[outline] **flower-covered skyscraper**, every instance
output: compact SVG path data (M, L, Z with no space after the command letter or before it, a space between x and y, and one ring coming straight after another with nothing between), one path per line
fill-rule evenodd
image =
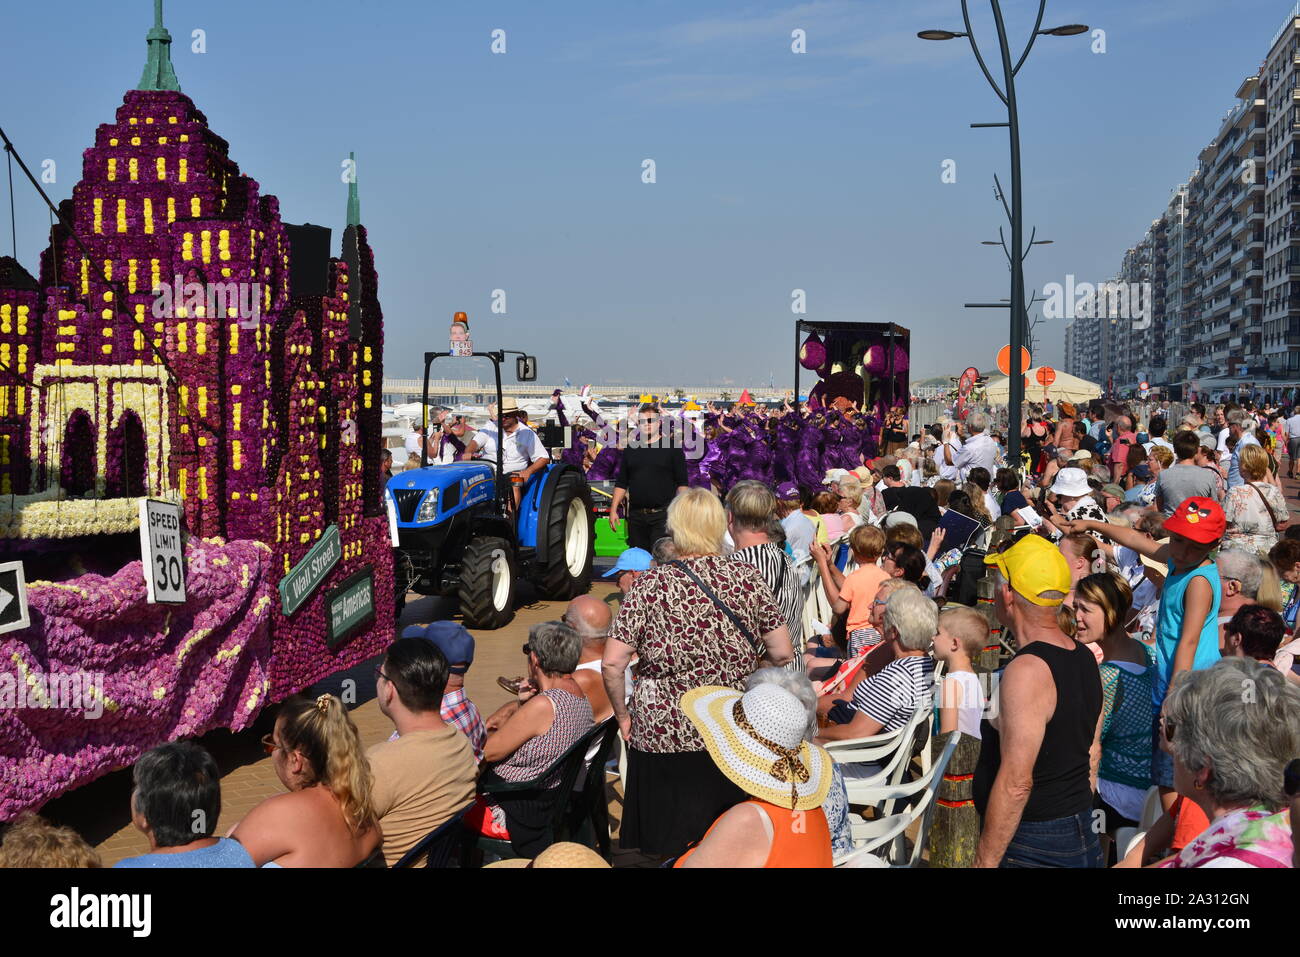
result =
M140 497L172 499L184 509L187 603L179 608L148 604L142 564L130 560L115 572L29 583L30 628L0 636L0 657L30 676L74 667L102 673L105 716L88 730L80 718L0 709L0 778L29 781L19 792L0 796L0 818L126 763L155 743L215 727L245 728L263 706L375 654L392 638L394 610L391 548L378 471L383 338L374 261L352 182L341 257L329 255L329 229L282 224L278 201L240 170L202 112L178 87L158 0L144 75L83 155L83 174L54 229L36 282L15 262L0 259L0 493L0 551L46 564L66 548L72 570L101 535L133 533ZM315 545L330 546L338 531L338 556L290 603L275 589ZM347 588L352 600L369 580L374 617L350 617L342 631L330 617L330 591Z

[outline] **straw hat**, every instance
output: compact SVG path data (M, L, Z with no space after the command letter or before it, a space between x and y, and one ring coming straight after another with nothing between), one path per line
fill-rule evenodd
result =
M681 708L701 735L713 760L730 780L747 793L769 803L794 810L808 810L822 806L831 783L832 760L823 749L804 740L809 720L805 705L787 689L764 683L743 694L730 687L706 686L686 692L681 699Z
M569 842L559 842L550 846L534 859L515 858L499 861L486 865L487 868L531 868L535 869L550 868L576 869L583 868L609 868L610 866L597 852L580 844Z

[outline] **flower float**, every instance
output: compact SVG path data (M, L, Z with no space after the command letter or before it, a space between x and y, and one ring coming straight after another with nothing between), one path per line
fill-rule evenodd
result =
M140 497L175 501L184 508L188 598L183 606L148 605L141 562L129 562L112 574L79 574L30 585L31 627L0 637L0 697L7 679L38 690L48 673L103 673L103 716L91 722L67 708L0 710L0 820L132 760L151 745L220 727L245 728L261 708L378 652L391 640L394 620L391 547L377 464L380 451L383 325L374 260L352 185L341 255L331 259L328 229L282 223L279 204L231 160L226 142L172 79L127 92L112 121L99 126L65 211L84 248L63 228L54 229L36 280L14 261L0 258L0 360L37 387L0 387L0 558L65 555L72 570L91 536L136 533ZM374 622L334 649L327 644L326 597L344 579L368 566L374 575ZM283 615L276 587L331 525L338 528L342 556L301 607ZM290 269L303 258L311 269Z

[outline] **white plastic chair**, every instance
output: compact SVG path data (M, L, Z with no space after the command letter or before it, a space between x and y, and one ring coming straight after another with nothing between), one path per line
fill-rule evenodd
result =
M1163 811L1158 787L1152 786L1146 793L1137 827L1123 827L1116 829L1114 836L1117 852L1117 860L1122 860L1134 843L1145 835L1162 815Z
M1132 828L1122 828L1117 831L1115 837L1117 852L1117 861L1123 861L1129 853L1140 841L1144 840L1147 832L1145 830L1139 831ZM1126 832L1126 836L1122 838L1120 832Z
M1148 789L1145 798L1142 812L1139 822L1139 830L1146 833L1160 818L1164 813L1160 798L1160 788L1154 785Z
M900 785L918 747L922 747L928 736L932 710L926 707L918 707L897 738L891 743L882 745L878 748L860 748L847 754L858 755L847 762L864 761L879 761L888 756L888 760L880 772L867 778L844 778L849 805L873 807L882 816L893 812L893 801L876 797L879 788Z
M941 702L942 681L946 663L942 661L936 661L932 677L932 695L931 708L932 712L938 712ZM931 748L923 746L920 756L922 774L928 772L930 768L932 759Z
M883 866L863 859L869 855L883 861L885 866L916 867L927 844L938 786L960 739L960 732L954 731L949 734L943 750L928 773L912 782L872 788L869 803L893 803L920 793L920 800L904 811L868 821L855 814L849 814L854 843L864 842L853 851L834 863L836 867ZM906 829L919 817L921 821L911 853L904 862L902 856ZM887 848L883 857L872 852L882 847Z

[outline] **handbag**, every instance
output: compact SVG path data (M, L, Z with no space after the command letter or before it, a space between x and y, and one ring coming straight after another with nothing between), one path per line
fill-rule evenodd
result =
M673 560L666 563L684 572L706 595L718 609L722 611L741 634L752 646L757 656L761 659L766 654L766 647L762 641L754 636L732 609L723 602L709 586L705 583L681 560Z
M1272 522L1275 531L1281 533L1286 527L1286 523L1279 522L1273 509L1260 488L1254 482L1247 483L1256 493L1265 506Z

